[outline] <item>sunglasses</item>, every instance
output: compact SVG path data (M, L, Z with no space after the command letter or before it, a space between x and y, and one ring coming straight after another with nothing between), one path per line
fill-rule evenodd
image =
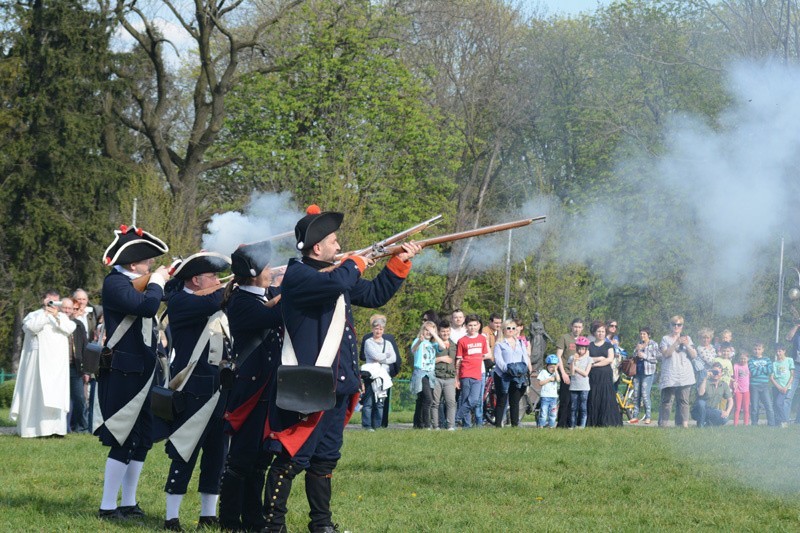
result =
M611 324L607 327L612 328L617 328L617 324Z
M683 325L683 323L671 323L671 326L674 327L682 327Z
M518 328L515 326L508 326L504 329L509 330L515 330Z

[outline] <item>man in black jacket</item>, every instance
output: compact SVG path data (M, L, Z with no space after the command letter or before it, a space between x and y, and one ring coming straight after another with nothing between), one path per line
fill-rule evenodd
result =
M71 298L63 298L61 310L76 324L76 328L69 338L70 375L70 402L71 406L68 427L69 432L88 433L88 421L86 415L86 401L84 385L90 377L82 372L83 353L88 342L86 330L80 320L75 317L76 307Z

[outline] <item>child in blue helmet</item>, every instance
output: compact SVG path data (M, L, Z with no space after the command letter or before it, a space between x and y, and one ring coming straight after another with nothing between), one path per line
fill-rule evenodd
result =
M545 368L540 371L537 377L541 389L540 398L540 410L538 424L540 428L548 427L555 428L557 423L558 403L558 391L560 382L560 378L557 370L558 362L558 356L554 354L550 354L545 359Z

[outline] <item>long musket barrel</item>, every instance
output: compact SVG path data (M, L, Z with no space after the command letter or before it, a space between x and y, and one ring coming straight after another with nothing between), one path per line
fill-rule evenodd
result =
M508 230L526 226L536 222L543 222L547 219L545 215L521 220L482 227L478 228L417 241L414 242L423 248L430 246L489 234ZM373 259L377 259L395 254L401 250L401 245L393 245L385 248L382 254L373 257Z
M400 232L378 242L368 247L346 254L337 254L334 260L339 261L346 255L356 255L376 257L383 257L387 246L394 245L424 230L437 223L442 219L442 215L439 214L421 223Z

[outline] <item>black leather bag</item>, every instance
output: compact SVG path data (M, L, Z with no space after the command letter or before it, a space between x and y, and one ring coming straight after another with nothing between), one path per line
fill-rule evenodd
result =
M152 387L150 394L150 401L152 413L162 419L169 422L174 421L177 416L185 409L185 399L182 392L173 390L162 386L157 385Z
M306 366L280 365L277 371L276 404L279 408L304 414L327 410L334 407L336 401L334 376L332 367Z
M97 374L101 366L101 361L104 351L108 351L109 355L104 363L106 369L110 368L110 358L111 350L105 348L102 344L95 342L91 342L86 345L83 354L81 369L83 373L90 374Z

